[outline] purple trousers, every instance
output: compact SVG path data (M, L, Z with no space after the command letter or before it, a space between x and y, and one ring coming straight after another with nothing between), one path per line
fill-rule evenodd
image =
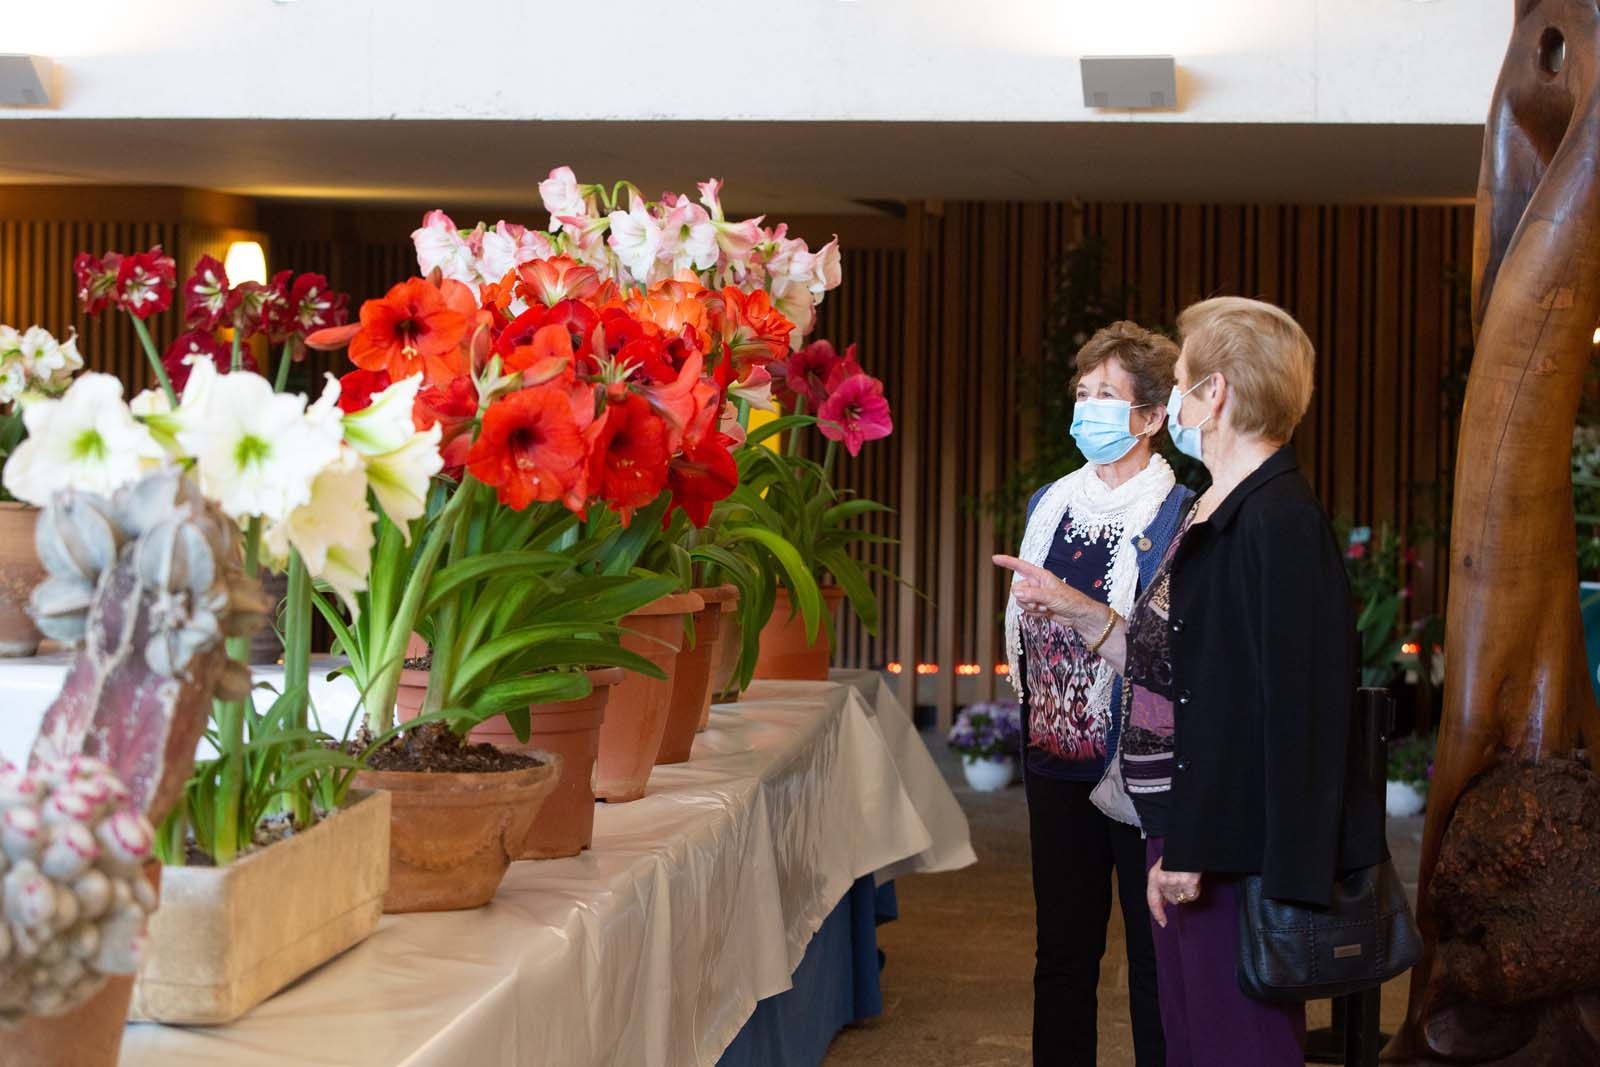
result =
M1236 975L1239 900L1236 881L1227 878L1202 876L1200 899L1187 905L1166 905L1167 926L1153 924L1160 1009L1166 1039L1167 1067L1304 1067L1305 1010L1303 1004L1270 1004L1250 999L1239 988ZM1153 866L1163 853L1164 839L1152 837L1146 841L1147 866Z

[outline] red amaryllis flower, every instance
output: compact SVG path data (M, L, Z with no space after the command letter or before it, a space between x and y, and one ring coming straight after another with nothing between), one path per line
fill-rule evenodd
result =
M350 342L349 354L352 361L365 370L386 370L396 380L422 371L430 384L453 377L453 368L440 368L437 363L454 351L466 335L475 307L471 291L459 283L446 281L436 286L421 278L412 278L391 288L383 298L364 302L360 314L360 329ZM469 307L464 310L453 305L448 290L451 285L465 293Z
M289 316L288 285L293 272L286 270L278 272L269 283L243 282L233 288L229 296L226 314L236 330L243 336L264 335L275 342L286 335L285 323Z
M180 334L168 347L162 357L162 363L175 390L181 394L190 376L192 359L203 358L211 360L221 373L227 373L232 367L231 347L222 346L210 331L197 330ZM259 370L248 349L242 349L241 354L241 369L255 374Z
M603 500L627 522L631 521L633 510L649 503L658 496L666 484L668 461L668 428L641 396L627 393L622 399L612 402L590 427L591 449L589 472L589 489L594 496Z
M331 290L325 277L314 272L298 275L289 291L287 313L290 332L304 335L323 329L344 324L348 317L349 295Z
M827 382L836 367L841 363L841 358L827 340L819 340L794 353L783 365L783 372L773 374L775 394L786 409L793 410L797 399L804 397L813 413L820 409L828 394ZM769 372L781 364L775 363L769 367Z
M729 287L722 291L721 312L718 318L725 358L731 360L737 377L743 378L748 365L762 365L783 357L789 352L789 339L794 328L793 323L772 305L768 294L760 289L748 295L736 288Z
M341 410L347 413L359 412L370 406L373 397L391 385L392 380L386 371L370 371L358 369L348 372L339 378L340 391L337 403Z
M419 430L425 430L436 424L441 427L440 451L444 473L456 478L467 461L468 452L472 442L471 432L477 416L479 400L476 388L471 379L463 374L439 385L429 386L420 390L413 406L413 421Z
M518 271L520 281L515 291L531 304L541 304L548 308L567 299L583 299L595 296L602 286L595 268L581 265L570 257L557 257L532 261L519 266Z
M210 255L201 257L191 275L183 285L185 304L185 322L193 329L211 331L221 325L229 302L230 284L223 264Z
M115 289L115 296L119 307L142 320L167 309L171 303L176 282L175 261L163 253L158 244L147 252L123 257L118 266Z
M845 353L830 370L826 378L825 387L826 393L830 394L838 389L844 380L864 373L857 359L857 346L853 344L848 346Z
M528 343L516 345L504 357L504 369L523 373L523 385L538 385L552 380L567 373L573 365L573 353L570 335L563 325L550 324L539 327Z
M467 466L473 477L496 487L498 500L520 511L535 501L554 501L568 495L585 475L585 448L583 438L574 421L566 391L556 387L541 386L512 393L493 402L485 413L481 432L468 453Z
M709 520L713 505L731 494L738 484L738 467L729 450L735 443L733 439L719 432L712 431L672 460L669 468L668 483L674 506L680 507L697 527L704 527Z
M892 433L891 413L880 381L865 374L857 374L845 380L826 400L818 411L818 428L824 436L834 441L842 441L852 456L858 455L864 441L884 438Z
M85 252L75 256L73 268L77 284L76 295L85 312L90 315L96 315L105 308L114 296L120 264L122 257L117 253L106 253L104 257L95 257Z

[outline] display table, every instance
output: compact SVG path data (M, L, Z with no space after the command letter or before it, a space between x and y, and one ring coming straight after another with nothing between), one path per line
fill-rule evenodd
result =
M189 1030L149 1025L130 1026L121 1059L125 1065L245 1064L440 1065L714 1064L763 999L785 992L813 937L859 877L885 872L946 869L972 861L965 822L907 717L875 677L849 675L850 683L758 683L740 704L713 709L711 729L697 737L691 763L657 768L643 801L599 809L593 850L573 859L514 864L492 905L472 912L385 917L376 935L228 1027ZM2 712L6 754L16 758L9 739L21 732L14 716ZM7 669L0 666L0 692L10 689Z

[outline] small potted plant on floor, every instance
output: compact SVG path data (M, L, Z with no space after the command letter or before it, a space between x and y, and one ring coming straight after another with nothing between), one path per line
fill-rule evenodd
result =
M1389 816L1399 818L1416 816L1424 811L1432 775L1436 737L1432 735L1415 735L1393 742L1389 747L1386 792L1386 811Z
M1021 725L1019 704L1008 702L970 704L960 712L948 737L949 746L961 756L963 771L969 786L978 791L989 792L1007 788L1014 779L1021 743Z

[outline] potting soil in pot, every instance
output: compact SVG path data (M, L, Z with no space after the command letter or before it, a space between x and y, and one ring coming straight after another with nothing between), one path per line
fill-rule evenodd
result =
M372 754L368 762L371 770L437 773L490 773L520 770L543 765L543 761L528 755L503 751L490 744L471 743L450 731L446 724L435 721L405 732L392 739ZM357 754L370 743L370 734L364 727L353 746Z

